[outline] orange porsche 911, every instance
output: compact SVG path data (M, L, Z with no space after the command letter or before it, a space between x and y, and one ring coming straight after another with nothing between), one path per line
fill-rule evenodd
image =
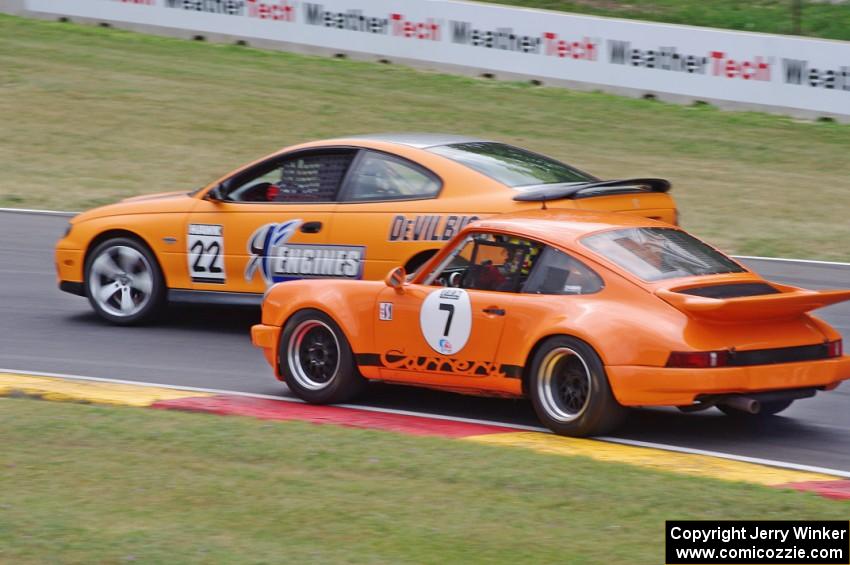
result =
M380 279L392 266L403 265L411 273L470 221L490 215L535 208L548 201L552 207L617 211L676 223L676 209L666 181L657 178L607 182L553 159L506 144L464 137L430 134L386 134L316 142L289 147L228 174L203 189L138 197L91 210L72 218L67 235L56 244L56 264L60 289L87 297L96 312L113 323L130 324L147 319L168 301L258 304L269 284L294 279Z
M493 217L469 224L410 278L401 266L391 271L384 281L293 281L272 286L263 302L262 324L252 327L252 342L262 349L277 375L299 397L311 403L343 402L359 392L369 379L474 394L530 398L540 420L557 433L578 436L606 433L618 424L629 406L676 406L686 411L717 407L730 415L753 417L776 414L796 400L832 389L850 376L850 356L843 356L840 334L808 311L850 298L850 290L811 291L769 282L720 252L675 226L641 217L620 214L556 210L541 210Z

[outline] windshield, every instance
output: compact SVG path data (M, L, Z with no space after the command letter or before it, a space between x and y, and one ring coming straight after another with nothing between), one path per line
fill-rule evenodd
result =
M655 281L680 277L745 272L744 268L706 244L683 231L670 228L630 228L603 232L585 237L581 240L584 245L644 280Z
M568 183L596 181L599 179L548 157L505 144L489 142L471 142L430 147L428 150L462 164L512 188L518 189L545 184Z

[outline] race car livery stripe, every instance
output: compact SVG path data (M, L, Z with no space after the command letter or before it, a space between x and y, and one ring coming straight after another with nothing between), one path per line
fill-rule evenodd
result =
M557 455L582 456L601 461L622 463L673 473L774 486L784 486L794 483L818 481L835 481L834 477L815 473L778 468L694 454L672 452L659 449L624 445L589 439L574 438L534 432L512 432L504 434L493 434L468 437L463 440L487 444L529 449L537 452Z
M381 366L380 355L373 353L366 353L362 354L357 354L355 355L357 366Z
M143 407L148 406L157 401L190 397L209 396L211 394L166 388L109 383L69 380L4 373L0 373L0 396L30 396L55 401L79 402L136 406Z

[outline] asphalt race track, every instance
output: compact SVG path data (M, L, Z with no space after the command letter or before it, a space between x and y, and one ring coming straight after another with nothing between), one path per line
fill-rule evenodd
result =
M259 310L199 307L172 308L160 324L139 328L117 328L95 317L85 299L58 291L54 276L52 247L66 227L67 217L0 212L0 368L60 373L288 396L286 386L276 381L261 354L250 344L249 327L259 319ZM837 390L798 402L782 415L760 425L740 426L713 409L688 416L669 409L636 411L618 437L850 471L850 384L845 383ZM477 398L388 385L373 385L361 404L539 426L528 402ZM850 288L850 267L831 265L751 260L750 265L774 281L810 288ZM842 332L846 344L850 343L850 302L821 310L819 314Z

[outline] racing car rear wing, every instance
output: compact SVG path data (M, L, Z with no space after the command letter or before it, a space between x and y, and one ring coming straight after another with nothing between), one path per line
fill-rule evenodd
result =
M710 298L677 292L673 290L661 289L656 290L656 295L681 311L696 318L718 321L739 322L757 320L785 319L799 316L809 311L844 301L850 300L850 290L828 290L820 291L808 290L771 283L782 292L777 293L724 299Z
M655 178L636 178L628 179L543 185L526 190L514 196L513 200L520 201L543 202L564 199L577 199L618 194L651 192L666 193L671 189L671 183L665 179Z

